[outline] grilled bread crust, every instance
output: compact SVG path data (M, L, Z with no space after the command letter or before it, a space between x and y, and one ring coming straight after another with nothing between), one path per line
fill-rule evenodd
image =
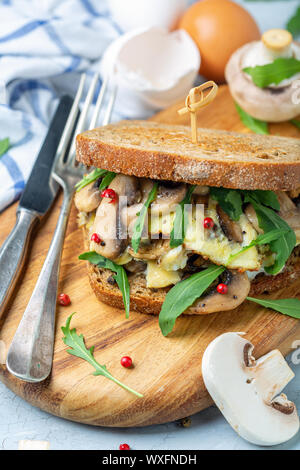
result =
M77 136L77 159L86 165L101 168L118 173L163 180L179 181L193 184L223 187L234 189L289 190L295 189L300 186L300 140L291 138L238 133L198 128L199 144L192 144L190 127L163 124L149 121L122 121L117 124L113 124L85 132Z

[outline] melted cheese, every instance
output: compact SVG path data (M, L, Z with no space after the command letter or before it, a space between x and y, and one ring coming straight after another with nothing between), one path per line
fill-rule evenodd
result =
M216 209L216 204L211 199L206 215L210 217L214 220L216 226L216 230L203 230L203 218L196 218L194 213L190 215L184 243L186 249L197 253L217 264L227 266L232 269L255 270L259 270L262 263L261 257L256 247L253 247L235 258L228 264L228 260L231 255L236 253L242 249L242 247L249 245L251 241L257 238L257 233L245 215L243 213L238 222L243 232L243 241L241 244L233 241L229 241L227 237L222 232L219 225Z
M153 261L148 261L147 266L146 281L147 287L152 288L162 288L171 285L175 284L180 281L180 274L176 271L168 271Z
M184 250L182 245L172 249L165 254L161 259L160 266L164 269L168 271L176 271L185 267L188 259L187 253Z
M114 260L115 263L119 265L124 265L128 263L132 260L132 256L126 251L124 251L118 258Z

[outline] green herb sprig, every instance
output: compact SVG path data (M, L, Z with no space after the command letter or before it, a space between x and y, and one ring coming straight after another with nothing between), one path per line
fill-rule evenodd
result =
M88 349L85 345L85 341L82 334L78 335L75 328L70 329L70 324L72 317L74 313L69 316L67 320L66 325L61 328L64 335L63 340L65 344L71 348L67 350L68 353L75 356L80 358L86 361L96 369L93 375L98 376L100 375L105 377L136 396L142 399L143 395L137 392L121 382L110 374L105 365L100 365L97 361L94 356L94 346Z
M229 217L235 221L238 221L243 213L243 200L246 194L250 197L254 197L257 201L277 211L281 210L280 209L280 205L276 194L272 191L264 190L266 191L260 190L251 191L249 190L245 191L241 190L235 190L219 187L210 187L210 193L211 197L217 201L222 208L229 216Z
M288 232L287 230L275 229L270 231L265 234L260 235L248 245L242 248L241 250L234 254L230 255L228 259L227 264L228 265L230 264L232 260L239 256L243 253L251 248L251 247L261 245L265 245L281 237Z
M220 276L225 269L223 266L210 265L207 269L192 275L188 278L180 282L170 289L165 298L159 317L159 325L163 335L166 336L171 332L175 324L177 317L181 315L196 299L201 297L202 293L210 286L212 282Z
M281 271L290 255L296 244L296 237L295 233L283 219L271 208L266 206L265 204L254 191L250 192L248 190L245 194L245 202L251 203L255 210L260 228L264 231L265 234L273 230L278 229L282 231L282 236L274 240L269 243L270 249L273 253L276 253L276 258L273 265L264 268L267 273L274 275Z
M1 140L0 141L0 157L4 155L7 152L11 145L10 144L10 140L8 137Z
M273 275L278 273L284 266L296 244L296 237L294 232L284 220L278 215L276 211L280 210L280 205L277 197L275 193L271 191L266 191L258 190L254 191L246 190L232 190L224 188L211 188L211 194L214 199L218 201L222 208L232 219L237 221L242 213L243 209L243 204L247 203L251 203L255 210L260 228L264 231L265 234L274 230L280 230L282 235L269 242L271 251L276 254L276 258L275 263L271 266L265 267L265 271Z
M78 182L77 182L75 186L76 192L78 192L86 186L91 183L95 181L99 178L104 176L107 172L107 170L96 168L90 173L86 175Z
M261 134L264 135L269 134L268 125L268 123L264 121L259 120L255 118L250 115L245 111L236 103L235 104L236 108L240 118L244 125L251 130L257 134Z
M177 205L175 214L174 223L170 236L170 247L173 248L183 244L185 236L187 225L187 214L185 209L185 205L190 204L193 191L196 187L196 185L191 185L188 189L186 194L183 200Z
M300 72L300 61L292 57L290 58L283 58L281 57L276 59L271 63L263 65L258 65L254 67L247 67L242 70L249 75L250 75L255 85L261 88L267 87L271 85L276 85L280 84L283 80L287 79Z
M93 264L103 268L108 269L117 273L113 277L122 293L126 317L129 318L130 304L130 288L128 279L127 274L125 270L122 266L115 263L111 260L102 256L94 251L82 253L79 257L80 260L86 260Z
M265 299L260 299L249 297L247 297L247 300L254 302L264 307L269 308L281 313L300 320L300 300L296 298L282 299L273 300Z
M236 190L229 189L220 187L210 187L210 193L211 197L218 202L221 207L229 216L233 221L238 221L243 212L242 207L243 203L242 202L241 194Z
M145 222L145 219L148 212L148 209L151 203L155 200L157 195L158 183L156 182L153 186L152 190L151 190L145 203L142 208L134 225L132 238L131 243L131 245L135 253L137 253L139 248L140 243Z
M107 188L113 180L115 178L116 174L116 173L108 171L107 171L102 180L99 187L99 191L101 191Z

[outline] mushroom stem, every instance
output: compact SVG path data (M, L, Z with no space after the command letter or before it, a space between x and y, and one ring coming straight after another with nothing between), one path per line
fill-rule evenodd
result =
M296 376L288 365L280 351L276 349L263 356L256 361L255 365L251 366L246 369L250 380L255 378L255 386L259 391L263 400L266 404L270 404L275 397L280 394L287 384Z

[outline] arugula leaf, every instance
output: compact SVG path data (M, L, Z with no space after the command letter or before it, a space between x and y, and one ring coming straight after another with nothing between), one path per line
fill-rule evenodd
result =
M300 300L296 298L271 300L253 298L251 297L247 297L247 300L254 302L267 308L269 308L286 315L290 316L294 318L300 319Z
M293 249L296 243L296 237L294 232L289 226L275 211L280 209L280 205L277 197L275 193L271 191L255 190L231 190L224 188L210 188L211 196L216 199L224 211L228 214L230 218L237 221L242 213L242 204L248 202L252 204L257 214L259 225L263 230L265 234L275 230L280 230L282 235L269 242L271 251L277 254L276 260L273 266L265 267L265 271L271 274L276 274L283 268Z
M243 212L242 209L242 200L240 192L236 190L228 189L220 187L210 187L210 194L213 199L217 200L222 209L227 213L232 220L238 221Z
M242 198L248 195L251 197L255 198L256 201L270 207L275 210L280 210L280 205L277 196L273 191L261 190L235 190L219 187L210 187L210 194L213 199L217 200L219 204L222 208L232 220L238 221L243 212L242 208L243 204Z
M63 339L64 343L72 349L68 349L67 352L86 361L94 367L96 371L92 374L96 376L101 375L114 382L121 387L126 390L142 399L143 395L135 391L121 382L110 374L105 365L100 365L96 360L94 356L94 346L88 349L85 345L85 341L82 334L78 335L75 328L70 329L70 324L72 317L74 313L68 317L68 318L65 326L61 328L64 335Z
M103 178L99 187L99 191L101 191L108 187L115 177L116 175L116 173L108 171L107 172Z
M103 176L107 173L107 170L96 168L90 173L84 176L80 181L76 183L75 187L77 192L84 188L86 186L99 178Z
M159 325L163 335L166 336L171 332L175 324L176 318L182 314L196 299L200 298L203 292L210 286L212 282L220 276L225 269L223 266L210 265L207 269L192 275L188 278L180 282L170 289L165 298L159 317Z
M4 155L8 150L10 146L10 139L8 137L1 140L0 141L0 157Z
M158 185L157 181L153 186L152 190L151 190L145 203L142 208L134 225L132 238L131 243L133 249L136 254L137 252L139 247L142 234L144 226L146 216L148 212L148 209L150 205L155 199L157 194Z
M175 216L174 223L170 236L170 246L173 248L183 244L185 236L187 225L187 214L185 209L185 205L190 204L193 191L196 187L196 185L191 185L188 189L186 194L183 200L177 205L176 210Z
M289 32L295 37L298 37L296 36L300 35L300 7L298 7L295 12L293 16L291 17L287 23L286 27Z
M283 81L283 80L287 79L300 72L300 61L294 58L281 58L276 59L271 63L263 65L259 65L254 67L247 67L242 70L249 75L250 75L255 85L261 88L267 87L273 84L277 85Z
M293 119L289 121L291 122L290 123L294 125L295 126L300 129L300 120Z
M238 252L229 256L227 263L227 265L235 258L252 247L254 246L261 245L269 244L270 242L275 240L279 238L289 231L285 230L279 229L275 229L270 231L265 234L260 235L248 245L244 247Z
M130 303L130 288L128 278L125 270L122 266L115 263L111 260L102 256L94 251L90 252L86 252L80 255L79 259L88 261L91 263L104 268L109 269L117 274L113 277L116 281L118 286L122 293L123 300L127 319L129 317Z
M243 191L244 196L250 195L250 197L255 198L257 202L265 205L277 211L281 210L280 209L280 206L277 195L273 191L265 190L253 190L255 191L245 190L247 191Z
M241 120L245 126L252 130L254 132L258 134L269 134L268 127L268 123L264 121L259 120L255 118L250 115L245 111L236 103L235 104L236 108Z
M260 228L266 233L272 231L270 230L278 229L285 233L281 237L270 242L270 250L277 255L275 262L272 266L265 267L265 271L270 274L276 274L281 271L296 244L296 237L295 233L283 219L273 210L263 205L254 197L247 192L245 199L245 202L250 202L253 206L255 210Z

